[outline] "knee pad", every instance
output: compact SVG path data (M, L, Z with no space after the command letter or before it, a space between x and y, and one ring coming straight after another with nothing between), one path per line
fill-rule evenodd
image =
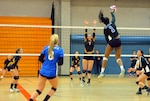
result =
M14 76L14 80L18 80L19 78L19 76Z
M121 59L120 58L116 60L117 64Z
M139 75L136 76L139 77Z
M83 73L86 73L86 70L83 70Z
M138 86L139 82L139 81L137 81L136 83Z
M88 71L89 74L91 74L91 71Z
M109 59L105 57L102 59L107 61Z
M147 78L147 81L150 81L150 78Z
M81 73L79 70L78 74L80 75Z
M54 92L55 91L58 89L53 87L51 88Z
M70 75L72 75L72 72L70 72Z
M36 91L40 96L41 93L42 92L37 89Z

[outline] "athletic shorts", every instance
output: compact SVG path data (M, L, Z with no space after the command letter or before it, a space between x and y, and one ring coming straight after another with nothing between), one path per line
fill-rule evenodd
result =
M52 79L56 78L56 76L48 77L41 74L39 74L43 77L44 77L48 79Z
M11 69L16 69L12 67L6 67L3 69L7 70L6 69L9 71L11 71Z
M75 65L70 66L74 68L75 68ZM79 65L76 66L79 67Z
M84 56L83 59L90 60L94 60L94 57L92 56Z
M115 48L116 47L120 47L121 45L121 40L119 39L113 39L115 40L111 40L111 41L107 43L112 47Z
M145 74L145 75L149 77L150 76L150 72L143 73Z

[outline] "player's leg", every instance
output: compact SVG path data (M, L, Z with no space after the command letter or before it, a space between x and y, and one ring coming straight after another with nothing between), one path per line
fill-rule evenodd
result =
M14 69L14 90L15 92L19 92L19 89L17 89L19 77L18 70L16 69Z
M74 70L74 69L73 65L70 69L70 74L69 76L72 82L73 78L72 74Z
M82 72L82 81L85 82L85 78L86 74L87 66L88 61L85 59L83 59L82 62L83 71Z
M35 98L42 93L42 92L45 87L45 85L47 78L43 77L44 76L39 75L38 87L36 91L35 90L31 96L29 101L34 101Z
M76 70L78 74L79 80L81 80L81 71L79 65L78 67L77 65Z
M120 67L121 71L119 76L122 77L124 77L125 70L123 64L123 63L120 57L121 55L121 49L122 51L121 45L120 47L116 47L115 49L116 61Z
M108 59L109 56L113 49L108 43L105 50L105 56L103 58L101 71L100 76L99 74L98 78L104 77L104 73Z
M90 84L91 77L92 67L93 69L94 60L88 60L88 80L87 84Z
M52 95L56 92L58 84L58 77L56 77L52 79L49 79L49 82L52 86L50 90L45 97L43 101L48 101Z

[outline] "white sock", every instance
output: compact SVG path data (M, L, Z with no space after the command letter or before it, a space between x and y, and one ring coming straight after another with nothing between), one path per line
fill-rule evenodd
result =
M121 70L124 70L124 66L122 64L120 67Z
M105 69L103 66L101 69L101 73L104 73Z

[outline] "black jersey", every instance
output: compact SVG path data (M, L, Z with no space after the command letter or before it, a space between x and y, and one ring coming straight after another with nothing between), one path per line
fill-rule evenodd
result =
M93 51L94 54L94 50L95 38L95 29L93 29L93 38L90 40L87 39L88 35L87 37L87 29L85 29L85 33L84 42L84 48L85 46L84 51L85 53Z
M14 64L12 65L18 69L18 65L17 65L21 57L19 56L14 56L13 58Z
M146 73L150 72L150 65L148 61L147 62L147 58L146 60L142 55L139 59L139 68L145 69L144 70L145 74Z
M112 21L104 27L104 33L107 44L108 43L113 40L116 39L116 38L119 34L116 28L115 21L115 16L113 12L111 12L112 17Z
M72 66L76 66L75 65L79 66L80 62L80 57L79 56L77 57L73 56L75 57L72 57Z

